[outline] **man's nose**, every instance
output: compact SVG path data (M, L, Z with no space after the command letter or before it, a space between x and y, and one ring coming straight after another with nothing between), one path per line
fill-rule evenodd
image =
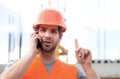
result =
M45 37L50 37L51 36L50 32L47 31L45 34Z

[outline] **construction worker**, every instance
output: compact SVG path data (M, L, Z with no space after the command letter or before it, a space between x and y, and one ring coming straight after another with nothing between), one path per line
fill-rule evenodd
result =
M99 79L99 78L94 70L92 66L92 58L91 53L88 49L80 48L78 42L76 38L75 41L75 45L76 49L75 52L78 63L78 64L76 65L68 64L65 63L56 58L55 51L57 45L58 45L62 38L63 34L66 30L66 26L64 22L64 19L60 12L54 9L45 9L41 11L37 17L36 20L33 25L33 30L34 28L35 32L31 34L30 39L30 47L28 52L23 58L16 62L11 66L6 69L0 76L0 79ZM81 64L82 68L82 69L77 65L80 64ZM84 72L82 71L83 68Z

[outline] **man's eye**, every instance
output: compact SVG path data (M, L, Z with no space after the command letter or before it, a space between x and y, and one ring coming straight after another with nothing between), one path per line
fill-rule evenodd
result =
M47 31L44 29L39 30L42 32L43 32Z
M55 30L51 31L51 33L57 33L57 31L53 31Z

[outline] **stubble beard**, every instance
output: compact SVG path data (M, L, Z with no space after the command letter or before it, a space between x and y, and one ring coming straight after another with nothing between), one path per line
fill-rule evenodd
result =
M57 46L57 44L54 45L54 46L50 48L51 47L44 47L43 45L42 51L47 53L51 53L51 52L55 51L55 50Z

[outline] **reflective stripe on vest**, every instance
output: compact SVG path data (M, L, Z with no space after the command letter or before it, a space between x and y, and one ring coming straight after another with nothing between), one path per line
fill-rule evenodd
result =
M50 73L48 74L44 65L39 59L40 58L36 57L34 59L24 74L22 78L23 79L77 79L77 70L75 66L73 65L66 64L60 61L61 60L56 60L56 61L52 67Z

